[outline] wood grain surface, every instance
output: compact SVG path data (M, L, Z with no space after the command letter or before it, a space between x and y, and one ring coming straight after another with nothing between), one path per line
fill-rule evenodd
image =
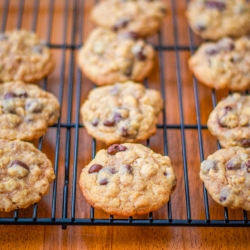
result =
M68 226L66 230L62 230L61 226L14 226L0 225L0 249L132 249L249 249L250 228L157 227L91 226ZM97 1L89 0L0 0L0 27L1 31L19 28L34 30L52 46L52 51L57 63L54 72L44 81L37 83L62 99L62 107L61 124L76 123L78 115L77 110L78 83L81 82L80 97L80 103L84 101L93 84L79 73L76 63L77 52L72 45L80 45L94 27L90 19L90 10ZM197 125L197 116L200 115L201 124L205 125L209 114L213 108L212 97L212 90L194 81L187 67L187 60L191 54L189 49L174 50L174 46L191 46L188 34L188 26L185 16L186 0L165 0L169 10L163 24L161 35L156 35L150 38L149 42L155 45L159 44L160 38L163 45L170 48L158 55L155 67L148 80L148 87L154 88L164 92L166 117L167 124L177 125L183 120L184 124ZM177 188L171 198L173 218L186 220L185 181L184 183L183 165L187 166L188 171L191 212L191 219L198 220L205 220L205 214L202 183L199 178L200 161L207 156L217 150L217 143L214 137L204 128L201 133L203 142L200 149L198 129L185 129L182 134L181 128L168 128L166 139L161 128L150 140L150 146L154 151L164 154L164 139L167 143L167 152L170 157L177 176L178 182ZM60 218L63 212L62 201L65 176L65 166L69 166L69 195L67 216L71 217L71 208L73 173L74 162L77 162L77 183L81 169L92 159L92 140L83 127L79 128L79 138L78 151L75 147L76 138L75 128L68 129L62 125L60 129L60 142L57 136L57 128L51 127L43 139L42 151L46 153L53 163L56 158L56 148L58 144L58 163L56 211L56 218ZM82 197L77 184L76 189L76 195L75 218L81 218L89 217L89 206ZM50 218L52 209L51 205L52 191L38 203L38 217L45 218ZM218 220L224 220L224 209L209 198L210 218ZM229 220L243 220L242 210L229 210ZM154 219L167 219L167 205L154 213ZM18 214L20 218L32 217L33 206L20 210ZM96 218L110 218L103 211L95 211ZM226 91L220 91L215 94L217 101L228 94ZM0 213L0 218L13 217L12 213ZM97 142L97 150L107 147L103 143ZM201 40L194 36L194 44L200 44ZM148 218L145 214L134 218ZM66 44L65 49L59 48L61 44ZM161 80L164 85L164 91L160 85ZM158 123L162 125L162 114ZM197 113L197 106L200 110L200 114ZM34 141L34 145L38 145L38 141ZM194 95L197 88L198 95ZM71 86L73 90L70 96ZM36 16L36 5L38 11Z

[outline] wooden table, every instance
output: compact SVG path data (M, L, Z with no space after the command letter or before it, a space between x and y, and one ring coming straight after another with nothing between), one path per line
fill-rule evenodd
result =
M67 216L71 217L71 204L74 162L76 162L77 182L81 168L85 166L91 159L92 140L81 125L77 134L73 125L77 122L78 114L77 96L80 96L80 104L84 101L93 84L81 74L77 68L75 61L77 51L75 45L80 45L94 27L89 17L94 0L54 0L25 0L0 0L0 27L2 31L22 28L34 30L50 44L57 63L54 72L44 81L39 82L40 86L55 94L62 102L61 127L51 127L43 139L42 149L54 163L58 160L56 212L56 218L60 218L63 212L62 204L63 190L65 182L65 163L67 159L69 170L69 195ZM188 27L185 16L186 0L166 1L170 9L164 21L161 36L156 35L149 39L150 44L159 45L159 41L167 48L163 52L159 52L154 69L148 80L148 87L160 90L165 96L165 106L167 126L167 146L165 151L171 158L178 180L177 188L171 199L173 219L187 219L183 166L188 169L190 203L190 215L192 220L205 220L202 183L199 178L199 170L200 162L217 149L216 141L206 129L202 129L199 134L197 115L202 125L206 124L207 118L213 106L212 97L212 91L206 87L195 82L187 67L187 60L190 56ZM0 249L132 249L249 249L249 228L159 227L90 226L68 226L66 231L59 226L27 226L21 225L15 226L0 225ZM75 218L83 218L89 215L89 206L83 198L77 184L76 189L76 195ZM51 203L53 188L51 192L38 203L38 217L50 218L52 209ZM150 139L150 146L153 150L164 154L164 134L162 129L158 129L157 134ZM209 198L210 219L224 220L224 209ZM167 205L154 213L154 219L167 219ZM242 211L229 210L229 220L242 220ZM18 216L21 218L32 217L33 206L24 210L20 210ZM219 100L228 93L224 91L218 91L213 96ZM96 218L109 218L104 212L95 211ZM13 217L13 213L0 213L0 218ZM103 143L97 142L97 150L107 147ZM202 41L197 37L193 37L194 44L198 44ZM79 136L78 150L75 146L76 136ZM199 135L202 137L203 142L199 148ZM162 125L162 114L157 123ZM71 89L72 85L72 103L69 93ZM135 217L136 218L147 218L147 215ZM61 140L56 136L59 130ZM38 146L38 141L33 142ZM74 7L77 2L77 8Z

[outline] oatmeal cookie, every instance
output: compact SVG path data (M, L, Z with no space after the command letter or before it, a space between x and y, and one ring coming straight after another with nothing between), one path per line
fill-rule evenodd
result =
M12 140L16 139L27 140L31 140L39 137L46 133L48 126L53 125L57 120L59 116L60 106L56 97L52 94L43 90L37 86L32 84L26 84L21 81L15 81L2 84L0 84L0 138Z
M96 5L91 14L92 19L98 26L110 29L114 31L119 31L134 32L143 37L151 35L155 33L159 29L166 14L166 6L162 1L158 0L149 1L147 0L107 0L103 1Z
M19 140L12 141L0 139L0 207L0 211L8 212L9 211L20 208L25 208L39 201L43 195L48 194L50 184L55 178L54 171L51 163L44 153L35 148L31 143L19 141Z
M15 80L21 80L27 82L35 82L43 78L49 74L53 70L54 66L54 61L51 53L48 47L43 44L35 33L29 31L23 30L15 30L15 31L3 33L0 34L0 81L5 82Z
M238 146L227 149L222 149L217 151L201 163L200 177L209 193L216 202L223 206L228 207L233 209L240 208L250 211L250 195L249 197L250 190L250 148L246 149Z
M98 28L91 33L84 46L80 50L78 56L78 63L83 73L97 85L102 85L113 84L116 82L123 82L128 80L141 81L149 74L153 66L155 54L153 48L142 40L137 38L136 33L116 33L106 29Z
M229 38L224 38L219 41L215 43L211 42L203 43L189 60L189 67L199 81L210 87L217 89L244 90L250 86L250 37L244 37L239 38L235 41Z
M191 0L188 6L187 13L187 17L190 25L194 32L200 36L205 39L217 40L223 37L227 36L234 37L238 37L247 34L250 30L250 0Z
M81 113L84 125L90 135L97 139L109 144L120 142L134 142L147 139L156 132L156 124L157 116L162 109L163 103L160 93L157 90L147 89L141 84L132 82L127 82L125 83L118 83L113 86L106 86L93 89L89 94L88 98L81 107Z
M235 93L220 101L210 115L207 124L210 131L213 135L217 137L222 147L228 148L229 147L235 146L250 147L250 96L245 96L238 93Z
M81 172L79 183L83 194L87 201L95 208L101 209L110 214L122 216L132 216L136 214L144 214L156 210L168 202L171 194L174 190L176 186L176 178L171 163L170 158L156 153L150 149L140 144L134 144L126 143L124 144L115 144L111 146L106 150L100 150L95 157Z

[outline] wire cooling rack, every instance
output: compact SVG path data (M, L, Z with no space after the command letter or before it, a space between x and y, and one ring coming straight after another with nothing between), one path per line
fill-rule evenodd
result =
M41 82L40 86L56 95L61 103L61 116L57 124L51 127L45 136L34 142L40 150L44 151L54 163L56 178L48 195L44 197L39 203L27 208L8 213L0 213L0 224L17 225L61 225L63 229L70 225L109 225L132 226L192 226L249 227L247 212L239 210L235 211L224 208L215 203L207 194L206 190L199 178L199 166L206 156L214 152L219 146L216 141L207 130L206 121L209 113L216 104L216 99L228 94L224 92L216 92L198 84L196 79L192 78L186 66L187 59L194 51L201 42L189 29L184 14L187 2L183 0L174 0L166 1L169 7L169 11L161 31L149 41L155 48L158 53L158 64L155 68L154 76L145 81L146 86L152 87L161 91L165 107L157 126L157 134L144 143L154 150L170 156L178 179L177 189L172 196L168 204L157 211L147 215L124 218L118 218L108 215L89 206L82 196L78 187L78 180L81 169L94 157L97 150L106 146L90 138L87 134L81 122L79 114L80 105L86 97L93 84L83 77L75 62L77 51L83 42L84 34L90 31L87 21L89 17L89 10L97 1L85 0L32 0L2 0L0 4L1 22L0 30L26 28L44 35L48 45L57 58L57 65L56 72Z

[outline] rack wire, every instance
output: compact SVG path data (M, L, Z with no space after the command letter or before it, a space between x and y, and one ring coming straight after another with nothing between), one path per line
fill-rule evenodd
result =
M162 139L161 151L165 155L171 155L169 146L173 131L179 133L181 161L175 169L179 173L180 183L183 187L176 191L170 201L158 212L152 212L145 216L140 217L118 218L101 214L93 208L84 203L83 208L89 210L82 212L81 206L83 201L78 186L78 178L81 168L79 161L80 145L89 143L80 139L85 130L80 120L81 93L86 93L85 87L93 85L83 77L75 62L77 51L83 42L84 20L84 11L87 1L81 0L68 0L60 1L63 12L63 32L59 43L51 43L55 9L59 2L55 0L47 0L48 7L47 24L47 45L54 51L59 51L60 55L59 73L57 77L58 90L56 94L62 106L61 111L62 115L57 124L48 129L55 133L55 140L53 144L54 168L56 176L50 195L46 198L47 206L36 204L25 212L16 211L6 214L0 213L0 224L13 225L61 225L64 229L70 225L90 225L151 226L173 226L220 227L249 227L248 215L246 211L241 212L241 218L238 213L233 213L233 219L229 219L229 209L220 207L210 200L205 188L197 179L197 186L202 189L203 197L198 197L203 200L198 208L192 201L192 197L197 195L191 189L190 176L193 180L190 171L190 167L187 150L191 142L187 136L187 131L193 131L198 134L196 143L199 153L199 163L205 159L204 132L208 130L206 124L202 121L201 96L201 88L196 79L193 77L193 95L196 121L192 123L186 123L184 94L182 53L191 55L197 47L196 38L188 27L188 38L184 44L180 40L180 27L178 17L183 14L178 12L178 3L186 7L187 1L175 0L166 1L170 7L171 17L167 22L172 28L171 38L174 43L166 42L163 32L159 32L152 43L158 53L159 71L158 87L162 94L165 108L162 113L162 120L157 125L158 134ZM179 122L170 123L171 118L166 110L171 101L168 87L168 68L173 66L166 60L166 53L172 54L174 61L174 70L177 77L174 81L176 85ZM5 0L0 3L0 9L2 11L1 26L2 33L7 29L8 17L13 1ZM41 0L33 0L31 30L36 32L41 5ZM23 17L26 13L25 7L28 1L19 0L16 11L17 20L15 28L22 28ZM84 147L89 146L88 151L93 158L99 145L93 138L91 143ZM48 138L40 138L37 144L40 150L46 150ZM216 104L217 94L214 90L210 92L205 89L206 95L211 97L213 108ZM210 209L223 211L224 216L211 219ZM50 86L50 77L39 84L47 91ZM155 144L151 139L146 142L147 147ZM175 211L178 206L181 212L177 216ZM38 212L44 209L49 209L45 213ZM71 33L67 34L69 24ZM68 78L64 75L68 70ZM184 202L179 202L179 197Z

